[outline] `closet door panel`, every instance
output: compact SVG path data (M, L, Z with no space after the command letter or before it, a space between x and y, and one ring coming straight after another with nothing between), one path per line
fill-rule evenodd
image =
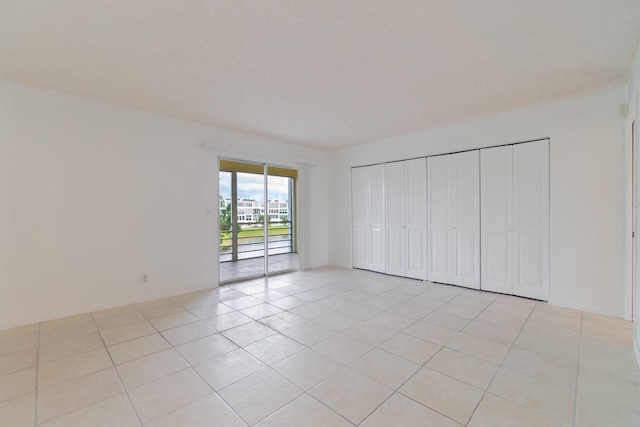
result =
M514 276L514 294L539 299L548 299L549 293L548 283L549 223L549 166L548 157L549 149L548 140L513 145L513 193L514 201L513 206L514 230L513 235L515 245Z
M398 226L403 226L405 223L405 167L404 162L394 162L385 165L385 172L387 200L387 224Z
M407 229L407 254L406 277L423 280L426 279L426 265L427 261L426 256L426 234L424 230L417 230Z
M352 207L353 225L353 266L356 268L369 269L370 265L369 261L370 257L369 208L370 204L369 199L369 168L366 167L352 168L352 199L353 203Z
M387 243L386 254L387 258L386 267L386 273L399 276L405 276L405 260L404 256L405 248L405 239L404 230L399 229L387 228Z
M453 275L451 258L453 253L452 249L451 228L450 224L452 219L452 176L451 169L452 155L446 155L427 158L427 188L428 200L427 205L428 213L427 217L428 223L428 280L438 282L451 283Z
M454 266L453 284L479 289L480 283L480 217L479 150L454 154L455 163L454 184L454 221L453 225L454 241Z
M511 254L512 240L509 232L487 232L483 232L482 241L483 249L481 255L483 265L483 269L481 281L481 288L484 290L506 293L511 293L512 289L511 276Z
M426 158L410 160L405 162L405 182L406 190L405 194L406 204L406 271L405 276L421 280L426 279L427 249L426 227L427 219L427 193L426 189L427 177L427 173Z
M407 206L406 223L408 227L424 229L426 225L426 197L427 171L426 158L405 161L406 188Z
M384 212L385 214L385 192L384 188L385 184L385 165L369 166L370 194L370 221L372 225L383 225L385 221Z
M431 246L429 250L431 263L429 273L429 280L434 281L442 281L446 283L449 283L452 277L450 257L449 255L451 251L450 242L450 232L447 230L437 230L431 232Z
M372 227L370 232L371 236L371 249L370 270L385 273L385 243L384 228L380 227Z
M515 224L519 229L541 231L545 225L547 204L545 199L547 195L547 180L545 176L547 157L546 143L540 142L520 144L513 147L515 172L514 179Z
M386 273L401 276L405 275L405 211L406 200L405 193L405 162L393 162L385 165L386 197L386 235L387 239L386 258Z
M450 202L451 184L449 174L450 164L451 160L450 156L428 157L427 169L428 173L427 185L428 187L428 220L430 229L448 229L450 221Z
M353 266L356 268L369 269L368 254L367 256L369 244L368 243L368 227L358 226L354 225L353 236Z
M481 217L482 221L481 250L481 285L482 289L499 292L512 293L512 237L511 233L512 223L512 156L513 150L512 146L481 149Z
M543 242L539 233L533 233L519 232L516 238L516 251L518 255L517 275L516 279L517 291L527 293L542 287L543 279Z
M369 167L370 203L369 207L370 227L370 268L372 271L385 272L386 257L385 220L385 165L377 165Z
M475 232L458 231L455 236L456 240L456 268L454 280L458 280L460 282L454 284L462 284L467 283L471 285L478 283L477 249L476 248L478 240Z

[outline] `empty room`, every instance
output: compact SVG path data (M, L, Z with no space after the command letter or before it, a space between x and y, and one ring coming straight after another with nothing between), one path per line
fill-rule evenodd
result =
M531 1L247 0L0 0L0 427L278 426L640 426L640 183L640 3L636 0Z

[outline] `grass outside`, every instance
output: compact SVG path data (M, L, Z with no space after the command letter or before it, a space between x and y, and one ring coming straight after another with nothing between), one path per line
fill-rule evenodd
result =
M248 229L241 229L238 234L238 242L243 244L243 240L255 238L264 236L264 228L250 228ZM289 232L289 225L270 225L269 228L268 233L270 236L279 235L287 235ZM220 247L226 247L231 246L231 233L226 233L222 232L224 233L220 233L221 243Z

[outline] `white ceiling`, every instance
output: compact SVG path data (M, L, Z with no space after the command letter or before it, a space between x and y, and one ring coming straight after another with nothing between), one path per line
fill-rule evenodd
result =
M0 78L21 82L137 108L321 148L335 148L465 120L536 103L625 84L640 35L640 0L187 0L0 0Z

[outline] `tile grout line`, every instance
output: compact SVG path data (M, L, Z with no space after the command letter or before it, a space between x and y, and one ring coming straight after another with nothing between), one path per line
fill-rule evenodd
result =
M174 345L167 340L159 329L142 313L142 315L156 331L154 334L157 333L170 345L170 349L174 351L182 360L184 360L187 365L187 367L179 370L175 372L164 375L160 377L156 378L152 381L144 384L137 387L136 388L149 384L167 377L174 374L188 370L190 370L196 374L212 391L213 393L196 400L173 410L161 416L155 420L150 421L155 421L163 418L184 408L198 401L203 400L209 397L213 394L217 395L222 401L222 397L218 395L217 391L205 380L189 361L186 360L180 352L176 349ZM143 425L135 407L132 402L129 395L128 391L126 387L123 382L123 386L133 408L135 413L139 420L141 425ZM173 302L181 307L185 311L196 317L193 313L191 313L189 309L185 308L182 304L176 302L170 297L169 297ZM218 331L214 328L209 325L215 332L216 334L220 334L220 331ZM122 383L119 372L116 367L116 372L118 372L118 375ZM229 351L221 354L226 354L236 349ZM138 360L149 355L142 357L134 360ZM198 318L200 322L203 320ZM156 352L152 354L156 354L160 352ZM187 341L192 342L197 340ZM221 300L217 302L222 303ZM169 349L167 349L160 351L165 351ZM195 321L191 323L197 323ZM190 322L186 325L191 324ZM164 317L163 315L159 317ZM180 325L179 327L184 325ZM223 401L226 404L227 403Z
M421 403L414 400L408 396L406 396L399 391L409 380L419 373L421 369L425 367L426 363L434 357L441 352L444 347L443 345L439 350L429 357L429 359L420 365L417 371L406 379L402 384L395 389L391 389L391 388L385 385L374 379L362 374L350 367L351 364L344 366L362 375L366 378L379 384L391 390L391 394L373 409L358 425L360 425L366 421L369 418L382 406L397 393L427 408L436 412L438 412L433 409L427 407ZM383 351L405 360L415 363L415 362L398 355L392 353L378 347L401 333L408 328L421 321L427 316L436 310L430 310L430 312L423 316L418 319L411 319L415 321L398 331L394 329L395 334L383 341L379 344L368 351L356 359L357 360L376 349ZM404 301L396 304L388 308L383 310L379 313L364 320L358 323L359 324L369 320L373 317L386 312L396 315L401 316L396 313L388 311L391 309L413 298L417 297L416 295L412 295L411 297ZM376 297L385 293L384 293L368 298L369 299ZM400 286L399 285L387 291L388 292ZM451 419L442 413L441 415ZM418 294L420 295L425 294L424 293ZM459 334L459 331L455 332ZM421 341L427 341L426 339ZM419 339L421 338L413 337ZM351 362L352 364L355 360Z
M363 422L381 405L396 392L392 390L392 392L389 397L388 397L370 413L358 424L352 422L343 415L331 408L323 402L315 398L309 391L319 386L330 379L334 375L348 368L353 371L358 372L350 368L350 364L345 365L341 362L334 359L320 352L322 354L326 357L337 362L342 366L339 370L328 376L328 377L316 384L308 390L305 390L305 394L327 408L335 414L344 419L348 422L353 425L359 425ZM345 330L360 324L368 320L369 319L363 319L357 318L360 320L341 331L336 331L336 333L331 335L331 336L317 342L314 345L326 340L338 334L343 334ZM345 293L350 291L343 291L343 292L326 297L319 300L310 302L311 303L316 303L322 300ZM359 356L356 360L360 358L378 348L378 346L372 346L372 348L367 351L363 354ZM354 339L365 344L372 345L356 338L347 335L347 337ZM343 313L337 310L340 309L333 309L327 314L334 313ZM349 306L355 304L355 302L350 303L352 304L347 304L344 308ZM312 346L307 346L307 348L316 351ZM376 381L365 376L365 378L369 379L376 382ZM372 296L364 300L374 298ZM394 336L400 332L398 330ZM385 309L381 313L386 311ZM355 360L351 362L352 364ZM313 323L320 324L315 322Z
M107 367L93 372L76 377L70 378L55 384L52 384L42 389L43 390L60 385L69 383L73 381L89 375L108 370L111 367ZM39 393L41 389L39 387L39 376L40 366L39 362L40 356L40 349L41 347L38 343L38 364L36 370L36 386L37 398L39 401ZM50 422L78 411L99 402L95 402L90 405L76 409L58 416L45 422ZM69 358L95 351L100 349L95 349L93 350L85 351L49 362L46 364L53 363ZM87 333L80 336L54 341L44 346L62 342L68 340L87 336L92 333ZM68 325L63 325L55 329L73 326L73 323ZM42 321L39 325L38 335L40 335L40 325ZM103 349L108 352L104 346L104 341L103 344ZM91 322L95 323L93 320L93 315ZM36 425L41 424L36 421ZM90 312L85 314L91 314Z
M482 401L483 401L500 370L503 366L505 361L512 349L514 344L517 340L521 334L535 309L535 303L533 307L530 311L526 319L521 326L517 335L514 339L509 347L509 350L502 359L496 370L489 383L483 392L482 397L478 401L475 407L465 425L468 425L471 421ZM491 305L490 303L485 310ZM511 403L516 403L515 401Z
M356 424L347 419L345 416L339 413L332 408L328 406L323 402L317 399L312 395L308 392L310 391L305 389L304 394L305 395L317 402L347 422L355 426ZM321 383L324 382L323 380ZM283 407L284 408L279 408L281 409L285 408ZM273 415L272 413L270 416ZM313 388L316 386L312 387Z
M122 380L120 373L117 368L117 366L111 355L105 342L99 330L98 334L106 352L107 352L109 358L112 364L112 367L118 377L118 380L123 390L140 426L144 425L143 424L136 408L132 401L128 391ZM92 317L95 324L95 319L92 313ZM137 311L137 308L133 308Z
M168 342L162 333L152 323L152 326L156 329L158 334L166 341L167 341L171 348L171 350L175 351L182 360L184 360L187 365L187 367L171 374L168 374L155 379L149 383L146 383L145 385L169 376L175 373L184 371L188 369L192 371L211 389L212 393L208 395L194 401L188 403L165 414L158 418L159 419L166 417L195 403L201 401L210 397L213 395L217 396L223 403L227 407L244 423L244 419L234 410L228 404L218 393L218 391L207 382L193 365L188 361L184 357L176 348L172 343ZM183 343L185 344L209 337L213 335L218 334L222 336L231 342L233 342L227 338L218 330L209 325L202 319L197 316L200 321L205 323L215 332L213 334ZM241 348L239 345L238 348L224 352L218 355L201 362L202 363L231 352ZM174 301L175 303L179 305L187 312L195 316L192 312L181 304ZM216 302L224 305L222 301L218 301ZM230 307L234 312L238 311ZM196 323L198 321L186 324ZM185 326L186 325L181 325L177 327ZM157 352L152 354L157 354ZM243 377L243 379L247 377ZM135 411L135 405L134 408Z
M580 336L578 350L578 359L576 365L576 376L574 397L573 410L573 421L572 426L575 426L577 421L577 403L579 391L578 390L580 379L580 361L582 350L582 345L583 335L582 331L584 319L584 312L581 312L580 323Z
M347 365L342 364L342 362L337 361L329 357L329 359L333 360L342 366L341 368L324 379L317 384L316 384L308 390L304 389L291 381L275 369L270 366L268 367L285 380L302 390L304 392L299 396L298 396L291 401L282 406L256 423L257 424L265 420L283 409L292 402L296 400L305 395L312 399L352 425L356 425L333 409L328 406L323 402L315 398L309 391L314 388L326 381L332 376L345 369ZM318 343L309 346L283 334L282 331L313 321L309 319L304 319L307 320L299 325L292 326L291 328L286 328L281 331L277 329L277 333L287 337L304 346L306 348L299 351L273 364L274 365L283 361L300 353L306 349L316 351L312 346ZM314 304L318 302L331 297L340 294L336 294L313 301L308 301L300 306L293 307L289 309L283 310L283 312L291 314L297 316L295 313L291 313L290 309L301 307L307 304ZM336 331L331 328L328 328L336 332L330 336L326 338L317 342L321 342L343 332L344 331ZM328 313L336 313L336 310L332 310ZM324 326L316 322L312 322L319 325ZM371 348L367 353L372 350ZM357 324L362 323L358 322ZM324 355L325 357L329 356ZM262 322L259 323L263 324Z
M312 389L318 386L326 381L334 375L348 368L352 370L349 365L345 365L341 362L334 359L322 353L320 353L341 365L341 368L337 371L330 375L326 378L315 385L310 389ZM351 424L356 425L347 419L345 417L326 405L324 402L320 401L310 394L308 390L301 389L303 390L303 395L307 395L315 401L319 403L327 408L335 414L344 419ZM344 330L357 325L366 321L360 318L359 321L345 329L341 331L336 331L335 329L331 328L335 333L331 335L331 336L319 341L320 342L324 341L338 334L344 333ZM331 298L333 296L337 296L343 293L350 292L348 291L343 291L343 292L322 298L317 300L311 301L306 302L300 306L292 307L294 308L301 307L307 304L316 303L325 299ZM268 415L262 419L258 421L258 423L266 419L281 410L293 401L298 399L301 395L281 407L277 410ZM363 354L358 357L359 358L369 353L378 347L373 345L372 348ZM271 369L277 374L285 379L286 381L291 382L289 379L285 377L274 369L269 367ZM331 311L326 314L335 313L342 313L338 311L340 309L330 309ZM315 351L318 351L309 346L305 345L304 343L300 343L308 349ZM294 315L296 314L290 312L290 309L286 309L283 311L289 314ZM368 345L371 345L368 343L366 343L356 338L350 337L351 338ZM300 351L282 360L285 360L304 350L300 350ZM277 333L284 335L281 330L280 332L278 329ZM321 326L325 326L316 322L312 322ZM347 307L354 304L348 304L344 307ZM365 377L375 382L375 380L369 378L365 376ZM378 408L376 408L371 412L373 413ZM292 383L296 387L300 388L300 387ZM393 395L393 390L389 397ZM306 292L307 291L302 291L298 293ZM397 330L396 335L400 332ZM308 321L303 323L308 322L312 320L306 320ZM287 330L292 328L286 328ZM265 324L260 322L258 323ZM292 296L296 294L290 295ZM381 311L384 312L385 310ZM369 297L372 298L374 297ZM295 325L298 326L300 325ZM278 363L280 362L275 362ZM353 371L356 372L358 371Z
M98 335L106 352L109 357L109 360L111 360L112 367L118 377L118 380L124 391L125 396L127 396L127 400L131 406L138 422L138 424L143 425L142 420L138 414L138 413L129 393L129 391L122 380L122 378L115 362L111 356L111 353L107 344L102 337L102 333L100 333L100 329L98 327ZM144 317L139 311L134 304L134 310ZM91 317L93 318L95 324L95 318L92 312ZM128 342L127 340L123 342ZM104 398L101 402L105 400ZM96 326L97 328L97 323ZM133 340L128 340L131 341Z
M445 348L443 345L441 348L424 362L423 364L419 365L418 370L411 375L401 384L394 390L392 388L392 393L382 402L370 413L363 420L360 424L364 422L369 418L382 406L397 393L406 398L414 402L455 422L457 422L448 416L439 412L436 410L427 406L422 403L417 401L411 397L406 395L400 391L401 388L419 373L422 369L427 367L425 365Z
M393 396L393 394L397 393L410 400L434 412L439 414L444 417L451 420L456 423L458 423L457 421L433 408L432 408L417 401L411 397L401 392L400 389L423 369L430 369L426 365L441 352L445 349L447 344L462 332L462 330L458 331L453 331L457 333L445 344L441 345L436 343L433 343L441 346L439 350L429 357L427 361L425 361L415 373L408 378L396 389L392 395L387 398L382 404L378 406L378 408ZM467 324L476 319L491 303L489 303L485 308L480 311L474 318L468 320ZM464 294L464 291L463 291L449 300L443 303L440 307L442 307L442 305L450 303L450 301ZM438 372L440 374L461 382L467 385L472 386L465 382L458 379L442 373ZM431 325L445 328L450 329L443 326L433 324L429 322L425 322ZM423 321L424 317L428 316L430 313L415 322L414 324L419 321ZM415 337L416 338L428 342L432 342L430 341ZM375 410L369 414L367 418L371 416ZM437 309L430 312L432 313L438 310ZM403 330L397 333L403 333L404 329ZM469 419L470 420L472 418L473 412ZM478 402L478 405L482 399L482 397ZM449 313L441 312L440 313L448 314ZM407 328L413 325L408 326ZM475 407L474 410L475 413ZM461 316L456 316L459 317ZM455 351L457 350L452 350ZM465 353L460 353L463 354ZM483 396L484 398L484 393Z
M206 360L211 360L219 356L230 353L232 351L238 350L240 349L247 353L249 356L254 358L264 365L264 368L252 373L237 380L221 388L220 391L228 387L253 375L266 370L269 369L278 375L282 376L286 381L291 382L285 378L278 372L269 365L254 356L244 348L246 346L240 346L222 334L225 331L220 331L212 327L213 330L218 334L222 335L226 339L233 343L237 348L221 354L212 358ZM239 420L240 420L247 425L249 425L243 417L241 417L239 413L237 413L223 397L223 396L218 393L219 390L217 390L207 382L205 378L203 378L201 374L197 371L191 363L185 360L189 366L212 390L214 395L218 397L223 403L233 414L237 416ZM222 304L228 307L234 311L225 314L228 314L234 312L242 314L239 310L227 305L222 301L218 301L218 303ZM260 422L272 415L279 410L291 402L287 402L287 403L277 410L269 414L262 419L257 422ZM178 410L195 403L194 401L183 407L177 409L171 412L172 414ZM252 343L257 342L270 337L265 337L259 340L254 341L246 345L254 344ZM254 319L249 316L246 317L250 317L252 322L258 322L258 320ZM278 335L282 333L272 328L269 328L274 330ZM226 330L232 329L243 325L239 325L231 328L225 329ZM202 400L210 396L207 396L197 401ZM173 349L176 351L174 346L170 343ZM306 392L302 388L303 394ZM298 396L292 400L292 401L298 398ZM293 384L298 388L298 385ZM269 327L268 324L264 326ZM167 414L162 417L168 416ZM266 303L265 301L260 303ZM185 309L190 312L189 309ZM293 356L292 354L288 357ZM278 363L277 361L273 364ZM284 312L289 312L285 310ZM212 317L217 317L216 315ZM180 354L181 358L183 356ZM196 341L192 340L191 342ZM244 292L238 291L242 293ZM297 352L293 354L297 354Z

